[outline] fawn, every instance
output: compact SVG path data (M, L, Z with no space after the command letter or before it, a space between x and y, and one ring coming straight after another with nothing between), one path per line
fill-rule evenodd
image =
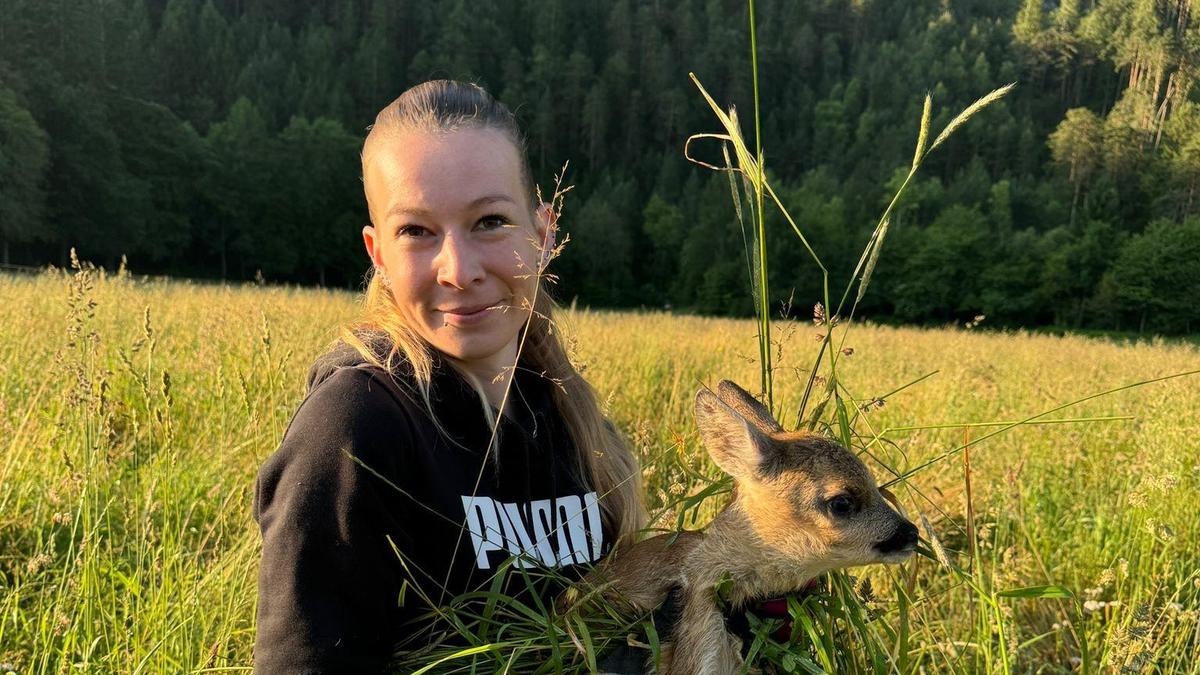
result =
M829 438L805 432L786 433L761 402L731 381L721 381L716 394L704 388L696 394L695 417L704 444L716 464L735 479L734 497L703 532L668 533L639 542L609 557L583 581L645 613L661 605L670 593L675 593L681 610L670 641L661 647L660 675L730 675L742 667L741 641L727 631L714 589L727 572L731 579L728 600L735 609L751 601L793 591L821 573L838 568L881 562L901 562L911 555L919 539L916 527L890 506L860 458Z

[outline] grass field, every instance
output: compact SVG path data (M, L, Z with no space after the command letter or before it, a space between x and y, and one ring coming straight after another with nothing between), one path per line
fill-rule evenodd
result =
M248 671L253 640L258 534L250 514L254 472L276 445L301 396L306 367L356 309L353 295L343 292L144 281L93 274L0 277L0 667L0 673ZM959 573L928 558L869 573L875 597L866 602L889 650L883 672L1196 672L1200 639L1200 378L1185 376L1118 392L1056 412L1044 419L1125 417L1130 419L1021 426L970 447L970 522L962 451L915 474L897 492L913 517L924 513ZM1200 368L1200 351L1193 345L1155 341L1138 343L948 328L928 330L860 325L848 333L853 355L840 360L839 378L862 404L937 372L855 415L854 434L883 464L902 472L1003 427L953 425L1022 419L1101 390ZM563 317L587 376L642 458L652 506L670 503L698 487L678 460L714 478L718 476L699 449L689 410L697 387L727 377L756 390L759 376L755 322L643 314L578 311ZM777 322L776 396L786 426L794 426L796 408L818 343L810 322ZM1061 584L1073 594L1064 598L1005 597L1004 590ZM699 512L701 521L721 505L715 497ZM842 669L864 667L851 656ZM872 464L882 482L889 470Z

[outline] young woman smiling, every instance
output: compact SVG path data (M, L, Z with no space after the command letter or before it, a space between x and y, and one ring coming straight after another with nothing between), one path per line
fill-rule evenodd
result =
M429 610L411 589L417 586L436 603L482 585L510 555L523 567L545 566L573 579L645 524L639 467L631 452L601 413L592 390L572 366L553 326L555 306L538 281L543 249L553 246L555 208L536 199L524 141L511 112L476 85L442 80L415 85L379 113L362 149L362 174L371 224L363 228L363 241L374 270L366 290L363 315L310 370L307 391L278 448L258 473L254 511L263 535L255 658L256 671L273 673L381 671L397 643L429 629L412 621Z

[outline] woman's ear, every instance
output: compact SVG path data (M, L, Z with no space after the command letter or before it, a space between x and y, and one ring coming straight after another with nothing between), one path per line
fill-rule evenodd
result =
M542 201L535 210L536 215L535 224L540 238L544 239L548 231L555 228L558 215L551 204Z
M367 253L372 263L376 267L382 267L382 259L377 240L375 228L371 225L365 225L362 230L363 241Z
M543 264L556 246L557 213L551 204L542 201L536 210L535 225L540 242Z

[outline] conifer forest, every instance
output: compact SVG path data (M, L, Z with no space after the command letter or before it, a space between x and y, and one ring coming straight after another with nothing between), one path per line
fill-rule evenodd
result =
M556 263L557 298L595 307L663 308L707 314L751 315L746 255L726 176L687 161L682 146L691 134L714 131L715 119L687 74L692 71L721 105L738 107L747 139L754 135L746 5L740 0L489 1L279 0L5 0L0 6L0 248L5 266L64 265L71 252L113 270L124 260L137 273L358 288L367 268L359 230L368 222L357 153L376 112L415 82L441 77L476 81L518 113L537 180L546 189L569 160L563 225L571 240ZM927 164L896 210L877 278L858 311L872 320L938 324L984 315L989 325L1184 333L1200 328L1200 21L1194 0L760 0L756 9L762 138L766 169L784 202L839 278L845 278L910 162L925 93L932 93L934 129L983 94L1014 81L1017 88L957 133ZM778 211L768 211L771 307L812 307L822 280ZM721 162L718 145L695 143L695 156Z

